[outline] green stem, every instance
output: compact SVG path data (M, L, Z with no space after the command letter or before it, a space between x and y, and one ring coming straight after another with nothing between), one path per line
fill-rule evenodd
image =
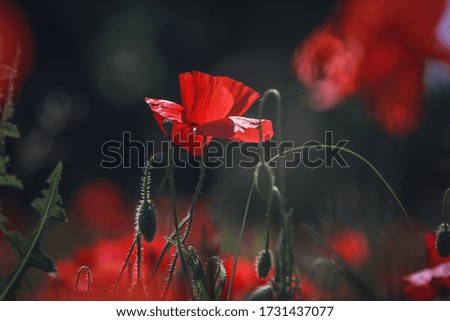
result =
M172 143L173 142L169 141L168 163L169 169L169 175L170 197L172 205L173 216L175 229L175 234L177 246L177 250L180 256L181 263L186 276L189 276L187 267L183 253L183 250L180 236L180 232L177 214L176 201L173 170L173 152Z
M86 293L88 293L90 292L91 280L91 272L89 268L89 267L84 265L80 267L77 273L75 286L74 291L76 293L78 292L78 288L79 280L81 276L81 274L84 270L86 272L87 282L87 286Z
M48 202L45 210L39 223L31 243L27 251L23 257L18 267L14 271L13 275L12 275L3 291L0 295L0 302L4 299L23 271L34 249L42 235L47 219L49 215L50 208L53 203L54 198L58 195L57 190L58 184L52 184L51 188Z
M201 189L204 181L205 175L205 168L203 156L201 160L200 170L200 174L197 186L190 206L189 213L188 217L189 217L188 225L182 239L182 244L184 244L188 236L192 226L193 220L198 199L200 195Z
M143 258L142 251L142 235L141 233L137 233L136 237L137 255L137 284L139 285L141 284L142 276L142 262Z
M169 242L167 240L159 256L154 268L153 273L153 277L155 277L158 270L162 262L162 260L165 254L168 250L172 244ZM188 215L184 217L182 221L180 223L178 228L181 229L186 225L189 219L189 213ZM175 231L168 237L171 239L173 239L175 237L176 233Z
M227 301L229 301L230 300L233 284L236 271L238 260L240 253L240 249L244 232L248 213L251 198L255 185L255 180L254 180L249 193L247 200L246 207L245 209L242 223L237 247L235 252L235 256L233 266L227 297Z
M450 188L448 188L445 193L444 196L443 200L442 213L442 219L443 223L447 223L446 216L446 207L448 195L450 192Z
M273 193L272 195L267 202L266 219L266 235L265 250L267 253L269 249L270 237L270 225L272 213L272 207Z
M136 235L131 245L127 255L124 263L122 267L117 280L113 288L113 293L115 292L123 274L127 266L130 259L132 253L137 242L137 240Z
M199 178L191 204L189 210L188 214L184 217L179 226L179 229L182 229L188 222L188 226L182 238L182 244L184 244L187 238L193 222L194 213L204 180L205 176L205 168L203 158L201 162L200 174ZM166 241L166 242L159 256L153 272L153 276L155 275L160 265L165 254L172 244ZM172 239L176 236L175 231L168 238Z
M281 154L278 154L269 161L273 161L278 158L287 153L297 151L301 151L301 150L313 147L319 147L331 149L338 149L351 155L361 160L375 173L392 195L396 201L412 227L415 227L406 211L406 210L396 194L378 170L366 159L364 157L353 151L343 147L330 145L314 144L312 145L297 147L285 151Z
M205 168L204 161L202 158L201 163L199 180L190 206L188 215L184 218L188 218L188 224L185 232L183 236L181 242L183 246L186 241L192 226L196 205L199 198L205 175ZM178 258L178 251L174 257L173 263L169 272L169 276L163 294L163 299L164 301L168 293L168 289L172 281L174 271ZM160 258L162 259L164 253L170 247L171 243L166 241L167 248L162 251L155 270L159 267L160 262ZM171 239L174 238L172 234Z

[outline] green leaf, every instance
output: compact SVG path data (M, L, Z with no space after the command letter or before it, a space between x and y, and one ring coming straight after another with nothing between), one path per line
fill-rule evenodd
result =
M20 133L16 125L11 122L6 122L3 124L2 131L2 137L5 138L7 137L16 139L20 138Z
M67 218L65 212L61 207L62 201L60 196L58 192L58 186L61 178L62 166L61 161L56 167L52 173L47 181L49 185L49 189L41 191L42 197L35 199L31 204L34 209L42 215L44 220L50 218L61 221L67 221Z
M56 268L52 260L40 250L39 244L37 244L32 250L27 259L26 264L27 267L36 267L49 273L52 272L56 272ZM32 245L32 240L26 239L18 232L12 231L14 232L8 232L5 236L9 242L12 246L16 256L19 262L25 260L28 252Z
M9 164L9 157L7 156L0 156L0 186L7 186L14 187L22 189L23 188L22 183L22 182L13 175L7 173L7 168Z
M29 267L33 266L48 272L54 272L56 269L52 260L40 250L40 242L48 222L51 219L63 221L67 220L64 210L61 207L61 198L58 192L58 186L61 178L62 166L61 161L53 171L47 181L49 185L49 189L45 189L41 192L42 197L35 199L32 203L33 208L35 208L41 216L38 224L35 228L30 237L26 238L17 232L6 232L5 234L7 239L11 245L17 257L19 262L17 266L7 277L6 281L0 286L0 300L3 300L9 293L15 289L21 278Z

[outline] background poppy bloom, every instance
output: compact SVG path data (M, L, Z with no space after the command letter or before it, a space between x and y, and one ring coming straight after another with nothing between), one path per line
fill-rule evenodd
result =
M243 84L228 77L214 76L196 71L179 74L180 89L182 105L165 100L146 98L146 101L149 105L162 131L165 132L162 124L165 119L173 121L173 129L171 135L173 141L195 155L201 155L203 144L209 142L212 137L223 138L244 142L257 143L260 139L258 126L259 120L245 117L241 117L260 96L257 92ZM262 141L270 140L273 135L272 122L268 120L262 120Z
M448 41L448 30L446 38L441 36L449 27L445 11L445 0L419 1L397 1L345 0L340 2L334 17L307 38L297 49L293 57L293 67L298 79L311 89L314 107L320 110L333 107L351 94L358 92L364 100L372 116L380 126L390 134L401 136L408 134L418 127L423 113L422 102L424 90L423 78L426 59L438 59L448 63L450 56Z
M425 241L427 257L427 263L428 267L414 273L404 276L403 279L407 284L405 288L405 293L408 298L414 300L431 300L441 296L444 299L450 296L450 258L441 258L436 248L436 235L433 233L425 233Z

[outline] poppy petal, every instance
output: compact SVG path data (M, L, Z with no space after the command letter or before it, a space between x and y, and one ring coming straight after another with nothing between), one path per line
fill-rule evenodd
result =
M258 126L260 121L257 119L235 116L228 117L233 121L235 126L234 131L235 132L234 136L229 137L229 139L237 141L252 143L256 143L260 142L260 132ZM269 120L261 119L262 141L266 141L271 139L274 134L272 122Z
M173 126L172 141L176 144L187 150L190 153L194 155L201 155L203 152L204 143L208 144L212 137L205 137L201 135L194 133L189 125L182 123L174 122Z
M232 108L234 103L234 98L229 90L218 82L216 77L200 72L187 72L179 75L181 100L184 108L184 120L193 123L199 124L224 118Z
M219 138L227 138L238 141L256 143L260 141L260 135L258 126L260 120L238 116L230 116L225 118L204 124L198 125L195 129L196 133L207 136L211 136ZM272 127L272 122L268 120L261 120L262 128L262 142L271 139L274 135Z
M165 133L164 128L162 124L165 119L169 119L176 122L182 122L182 115L183 107L173 102L165 100L146 98L145 100L147 104L149 104L151 110L152 110L154 117L158 124L161 130Z
M185 111L184 115L187 121L194 123L200 124L220 119L228 115L235 116L239 116L246 112L249 108L259 97L259 93L240 82L228 77L220 76L215 77L208 74L194 71L195 72L184 73L179 75L181 98Z
M227 115L231 116L240 116L244 114L250 107L259 97L259 93L247 86L240 82L235 80L228 77L218 76L216 81L223 86L227 88L234 98L234 104L232 108Z

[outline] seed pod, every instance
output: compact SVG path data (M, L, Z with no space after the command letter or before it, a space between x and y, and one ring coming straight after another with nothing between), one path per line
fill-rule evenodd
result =
M257 258L256 264L257 268L257 273L259 278L264 278L267 276L271 269L272 265L272 256L270 251L262 250L259 254Z
M258 163L254 173L256 181L255 180L256 188L260 195L263 199L268 200L272 197L272 194L275 183L275 178L273 174L272 170L265 161Z
M146 200L142 200L139 204L137 210L137 225L138 229L143 236L147 242L151 242L153 239L156 232L156 218L155 211L153 206L150 202Z
M268 301L273 300L273 296L274 292L272 285L268 284L270 285L267 285L261 286L251 293L249 297L249 301Z
M440 256L444 258L448 257L450 253L450 229L448 224L446 223L442 223L436 232L436 247Z

